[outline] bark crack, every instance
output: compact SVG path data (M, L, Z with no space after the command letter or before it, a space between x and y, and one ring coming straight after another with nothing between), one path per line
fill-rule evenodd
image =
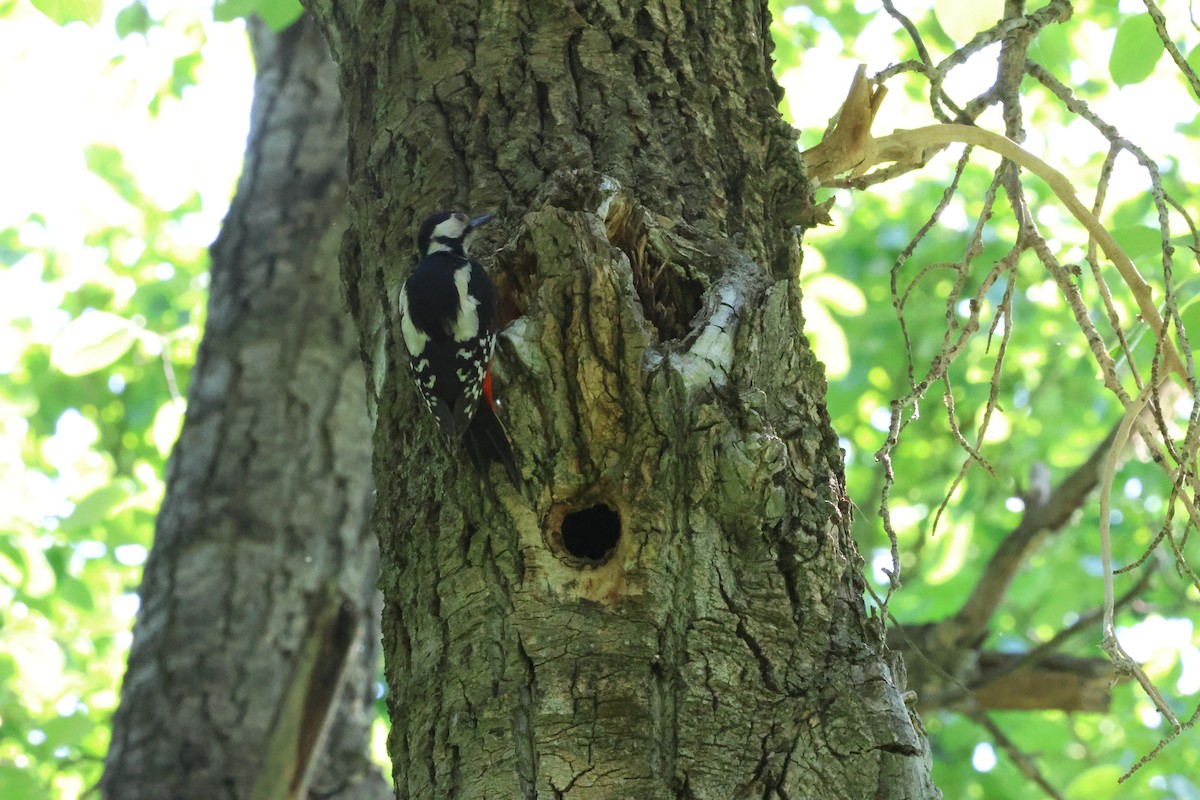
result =
M748 629L746 612L740 607L726 589L723 576L718 568L718 588L728 610L737 617L738 623L735 632L736 637L743 642L754 657L763 683L770 691L776 694L784 694L776 677L774 668L761 645Z
M538 774L536 735L534 728L535 711L534 702L537 692L536 666L525 647L523 639L518 631L516 638L517 665L521 671L517 678L517 701L513 715L514 739L516 751L516 766L519 784L525 800L537 800L537 790L536 786Z

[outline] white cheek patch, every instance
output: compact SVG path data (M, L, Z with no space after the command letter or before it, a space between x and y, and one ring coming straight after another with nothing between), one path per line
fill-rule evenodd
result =
M459 306L458 313L454 321L451 332L455 340L461 342L476 338L479 333L479 319L477 311L480 302L469 294L468 287L472 268L470 262L465 262L463 266L456 270L454 274L454 281L459 298Z
M467 228L468 224L465 220L457 216L451 216L434 227L431 233L431 239L443 238L454 239L461 239Z
M410 356L421 354L430 339L412 324L409 308L407 292L402 290L400 299L401 333Z
M459 242L463 239L468 227L468 222L457 216L452 216L435 226L430 235L429 245L424 253L428 254L438 252L449 252L453 250L452 244Z

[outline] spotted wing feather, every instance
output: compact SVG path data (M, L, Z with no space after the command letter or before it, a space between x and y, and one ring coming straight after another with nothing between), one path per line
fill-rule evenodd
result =
M496 341L495 309L496 303L494 287L480 264L461 256L445 252L435 252L422 259L413 275L405 284L401 297L401 326L416 384L425 403L448 438L460 438L473 418L479 405L484 380Z

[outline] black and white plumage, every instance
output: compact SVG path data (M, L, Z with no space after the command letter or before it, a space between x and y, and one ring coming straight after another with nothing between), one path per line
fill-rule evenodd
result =
M448 441L462 440L476 471L485 476L489 462L501 462L514 485L519 486L519 475L506 433L498 418L491 390L490 365L497 335L495 286L480 264L468 257L469 244L478 227L494 217L490 214L472 219L459 212L439 212L424 221L418 235L419 262L400 293L401 330L418 390Z

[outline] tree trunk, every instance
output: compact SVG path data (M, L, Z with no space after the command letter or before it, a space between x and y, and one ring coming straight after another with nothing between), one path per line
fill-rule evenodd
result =
M246 161L238 192L213 251L211 294L206 328L190 389L187 417L169 468L167 491L141 589L141 605L101 789L112 800L296 797L308 783L325 798L382 798L391 792L367 756L377 663L377 548L365 525L372 486L369 473L370 436L356 339L343 305L334 261L345 220L345 133L332 63L310 20L304 20L277 36L252 24L259 68Z
M351 309L359 326L376 424L376 525L381 541L385 657L393 728L389 744L400 798L933 798L925 734L903 701L903 676L884 651L881 623L866 614L837 441L824 406L824 376L800 332L798 226L811 217L811 199L792 132L779 117L765 1L635 3L627 0L378 2L310 0L338 60L350 135L351 225L341 254ZM496 378L526 490L514 492L497 469L483 491L463 453L447 451L416 398L397 331L396 296L414 259L413 235L425 213L452 206L500 213L502 221L472 252L487 253L507 320L496 357Z

